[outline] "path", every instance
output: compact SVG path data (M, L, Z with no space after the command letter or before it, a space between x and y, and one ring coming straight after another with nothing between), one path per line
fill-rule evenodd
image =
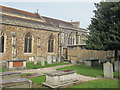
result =
M72 64L68 64L70 65L62 65L50 67L42 68L36 69L32 69L22 70L18 70L16 71L21 71L21 73L46 73L54 71L56 71L57 68L64 68L62 67L72 66Z
M92 77L88 76L84 76L79 74L77 74L77 79L81 81L82 82L86 82L87 81L99 79L99 78Z
M16 71L21 71L21 73L46 73L56 71L56 69L65 67L74 65L72 64L68 64L70 65L62 65L50 67L43 68L35 69L19 70ZM79 74L77 74L77 79L83 82L84 82L92 80L99 79L99 78L92 77L88 76L84 76Z

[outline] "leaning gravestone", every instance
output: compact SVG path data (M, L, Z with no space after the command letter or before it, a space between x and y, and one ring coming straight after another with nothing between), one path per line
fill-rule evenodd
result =
M56 56L53 56L53 62L56 62Z
M45 66L45 58L44 57L40 57L41 65L41 66Z
M47 62L48 64L52 64L52 55L48 55L47 58Z
M110 62L105 62L107 63L104 63L103 67L104 65L103 69L104 67L104 77L109 78L113 78L113 66Z
M120 70L120 61L116 61L114 64L114 70L115 72L119 72Z

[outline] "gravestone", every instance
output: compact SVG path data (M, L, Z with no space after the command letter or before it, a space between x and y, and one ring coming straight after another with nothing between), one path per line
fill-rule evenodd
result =
M56 56L53 56L53 62L56 62Z
M48 55L47 58L47 62L48 64L52 64L52 55Z
M113 66L110 62L105 62L107 63L104 63L103 67L104 65L103 69L104 67L104 77L109 78L113 78Z
M41 66L45 66L45 57L40 57L41 65Z
M116 72L120 72L120 61L116 61L115 63L114 61L114 71Z
M60 63L61 62L61 58L60 55L57 59L57 62Z
M34 59L34 64L37 64L37 56L35 60Z

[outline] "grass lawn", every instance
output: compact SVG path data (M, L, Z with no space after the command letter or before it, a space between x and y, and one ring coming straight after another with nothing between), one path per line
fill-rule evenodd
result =
M97 80L90 81L77 85L75 85L68 88L118 88L118 80L112 79L99 79ZM37 85L37 88L39 85L39 88L47 88L41 85L43 84L41 83L45 82L46 78L46 77L44 74L43 76L33 77L34 78L29 78L33 83ZM26 75L28 74L24 74L22 75Z
M103 66L101 65L94 67L88 67L82 64L80 65L78 65L70 66L62 68L58 68L57 70L64 70L69 69L76 70L78 74L85 75L86 76L99 77L103 77ZM115 71L114 76L118 76L118 72L117 74Z
M44 75L42 76L41 76L30 78L31 81L37 85L39 85L40 88L44 88L46 87L42 86L42 83L45 82L46 78L46 76Z
M45 66L41 66L40 62L39 62L36 64L33 63L35 62L27 62L26 67L29 69L35 69L48 67L56 66L61 65L66 65L70 63L57 63L49 64L45 63Z
M118 80L108 79L98 79L100 80L95 80L86 82L79 85L73 86L69 88L118 88Z
M5 72L7 70L4 68L0 68L0 72Z

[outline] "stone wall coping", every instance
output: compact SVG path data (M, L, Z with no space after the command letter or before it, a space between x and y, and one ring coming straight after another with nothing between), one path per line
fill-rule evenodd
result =
M11 83L9 84L15 83L24 82L28 82L30 81L26 78L18 78L20 79L15 79L7 80L0 82L0 84L4 84Z
M7 60L7 62L13 62L24 61L28 61L26 60Z
M96 58L91 58L89 59L84 60L86 61L98 61L100 59Z
M0 73L0 76L5 75L17 74L21 74L21 72L19 71L15 71L17 72L8 72Z
M46 75L51 76L60 76L69 74L76 73L76 71L72 70L74 71L56 71L48 73L46 73Z

